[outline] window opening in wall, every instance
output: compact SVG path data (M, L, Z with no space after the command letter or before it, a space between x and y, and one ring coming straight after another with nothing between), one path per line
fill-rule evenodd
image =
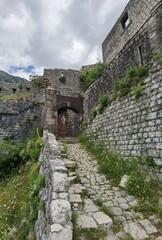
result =
M26 87L26 91L28 91L29 93L30 89L29 87L28 87Z
M12 89L13 93L16 93L16 89L12 88L14 89Z
M141 46L138 46L138 49L140 57L141 65L143 65L143 57L142 50Z
M123 29L126 29L130 23L129 17L128 16L128 12L126 12L121 21L121 22Z

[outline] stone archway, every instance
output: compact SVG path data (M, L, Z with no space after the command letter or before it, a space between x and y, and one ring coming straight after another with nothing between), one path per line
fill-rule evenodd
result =
M79 133L80 126L82 113L83 107L83 100L79 98L70 97L57 95L56 99L57 113L57 136L60 137L74 137L78 135Z

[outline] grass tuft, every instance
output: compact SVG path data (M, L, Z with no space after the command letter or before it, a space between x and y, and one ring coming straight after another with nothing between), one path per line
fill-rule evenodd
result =
M161 218L162 211L159 207L158 203L161 196L162 189L162 185L158 180L147 173L143 172L141 168L141 159L124 159L119 153L108 151L105 147L103 143L98 144L100 145L95 145L92 140L92 137L82 136L80 139L81 142L92 155L97 159L99 166L99 172L104 173L108 179L112 181L113 184L118 185L121 179L124 175L128 175L129 177L127 185L128 194L132 194L138 197L141 209L143 213L149 212L151 214L157 214ZM146 158L147 165L153 165L154 163L152 158ZM96 204L102 205L102 201L96 200ZM143 204L148 203L145 205Z

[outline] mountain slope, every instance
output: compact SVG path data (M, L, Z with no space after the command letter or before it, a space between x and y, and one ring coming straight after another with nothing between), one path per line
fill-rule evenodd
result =
M13 75L7 73L7 72L0 70L0 83L5 83L3 82L12 83L26 83L29 81L25 79L17 76L13 76Z

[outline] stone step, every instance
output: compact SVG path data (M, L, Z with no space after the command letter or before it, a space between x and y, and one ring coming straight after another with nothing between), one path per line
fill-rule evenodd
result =
M71 176L69 177L68 178L68 179L70 183L70 184L75 183L75 181L77 177L78 176Z
M76 137L66 137L64 138L59 138L59 142L60 141L63 143L70 144L79 143L79 139Z
M70 169L74 169L76 165L75 162L68 159L63 159L63 161L65 165L66 168Z

